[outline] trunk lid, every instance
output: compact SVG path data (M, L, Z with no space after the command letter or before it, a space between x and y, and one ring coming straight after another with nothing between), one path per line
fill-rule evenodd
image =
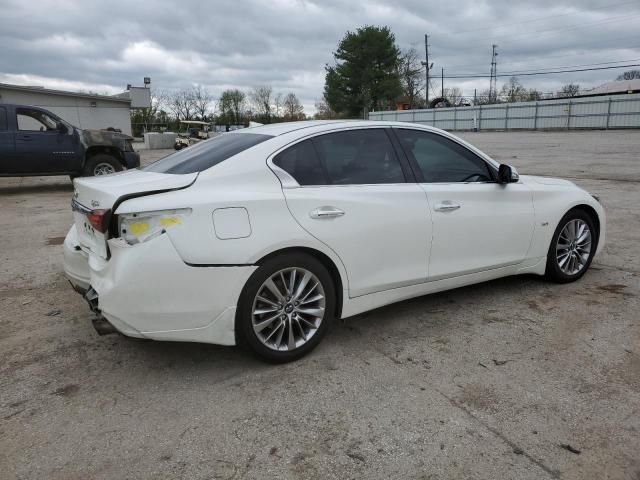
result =
M107 240L109 236L108 231L103 233L92 226L88 219L87 215L96 210L109 210L111 214L119 200L125 197L146 195L184 188L192 184L197 177L198 173L179 175L167 174L137 170L129 170L124 172L104 176L79 178L74 181L74 190L72 208L80 246L83 250L94 253L104 258L108 258Z

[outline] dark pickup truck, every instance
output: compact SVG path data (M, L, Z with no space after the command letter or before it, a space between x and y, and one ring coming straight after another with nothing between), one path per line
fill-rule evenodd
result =
M139 154L132 149L132 137L115 131L105 130L83 130L75 127L43 108L32 106L0 104L0 176L70 175L70 177L100 175L112 173L128 168L137 168L140 164Z

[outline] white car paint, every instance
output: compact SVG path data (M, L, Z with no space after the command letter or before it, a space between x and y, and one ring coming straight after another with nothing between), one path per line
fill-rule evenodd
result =
M497 169L498 163L465 142L441 130L425 126L391 122L337 121L276 124L246 129L242 134L263 133L274 137L197 174L173 175L134 170L107 176L75 179L75 200L88 209L114 208L116 215L168 210L191 209L181 224L148 241L131 245L114 235L90 233L84 215L79 211L64 243L65 273L81 290L90 285L98 294L98 307L109 322L126 335L165 340L192 341L233 345L237 302L244 285L263 257L286 248L304 248L326 257L334 265L342 287L342 318L415 296L520 273L544 274L548 244L561 217L575 205L588 205L598 214L600 229L598 252L604 247L606 217L600 204L589 194L568 181L524 176L516 183L503 185L492 183L360 185L300 187L271 161L275 154L305 138L348 129L393 127L423 130L450 138L476 153ZM317 210L345 212L330 218L311 218ZM439 211L439 205L459 204L458 210Z

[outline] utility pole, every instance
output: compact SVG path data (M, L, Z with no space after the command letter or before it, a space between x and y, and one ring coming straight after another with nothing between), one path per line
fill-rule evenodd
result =
M441 97L444 98L444 70L442 66L441 71Z
M429 64L429 48L428 39L429 35L425 34L425 61L420 63L425 67L426 71L426 86L425 84L426 92L426 103L425 107L428 108L429 102L429 88L430 70L433 66L433 63Z
M497 45L493 43L492 48L492 54L491 71L490 78L489 99L489 103L495 103L497 98Z

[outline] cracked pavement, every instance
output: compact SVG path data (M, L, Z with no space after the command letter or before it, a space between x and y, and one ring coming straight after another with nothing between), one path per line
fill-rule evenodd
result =
M559 286L532 276L512 277L402 302L334 324L332 331L312 354L292 365L264 365L239 349L200 344L142 341L114 335L99 338L90 324L91 312L63 278L61 242L72 221L70 208L71 184L66 177L0 179L0 327L0 477L26 479L268 478L565 479L640 479L640 281L640 131L502 132L465 133L460 135L504 163L514 164L520 173L567 177L601 198L608 215L607 247L580 282ZM169 152L142 151L144 163Z

